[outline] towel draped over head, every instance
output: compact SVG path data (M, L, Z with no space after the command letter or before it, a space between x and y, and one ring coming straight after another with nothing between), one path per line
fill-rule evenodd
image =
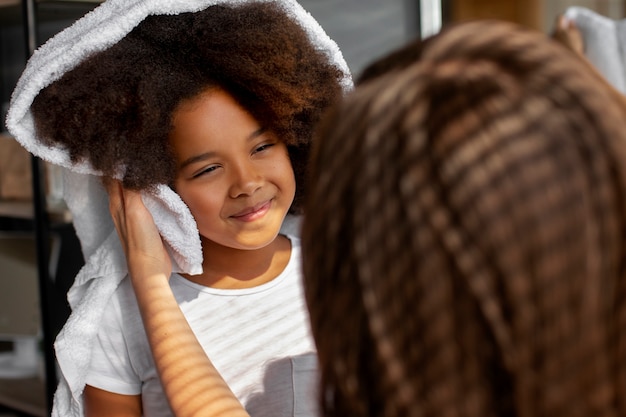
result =
M170 14L199 11L216 4L241 4L252 0L107 0L39 48L30 59L13 93L6 120L9 131L27 150L43 160L62 167L64 174L64 198L70 210L86 263L77 276L67 296L73 311L56 340L55 347L61 373L60 382L54 400L53 416L82 416L82 395L91 355L91 345L98 331L98 323L106 305L120 282L128 274L124 254L108 210L108 197L100 181L101 174L86 161L74 163L61 145L47 145L38 139L30 106L40 91L77 65L90 54L107 49L120 40L149 15ZM160 185L151 193L143 193L143 200L150 211L172 257L174 272L197 274L202 272L202 251L196 223L186 205L168 186ZM329 38L312 16L294 0L276 0L306 32L318 48L326 53L329 60L345 72L344 90L351 88L351 80L347 66L336 43Z

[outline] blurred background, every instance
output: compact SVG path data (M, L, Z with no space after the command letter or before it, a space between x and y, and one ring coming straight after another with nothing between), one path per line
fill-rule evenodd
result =
M64 297L83 261L79 245L72 227L72 220L61 199L61 188L57 171L26 153L6 131L4 120L11 94L29 56L36 47L98 5L99 1L0 0L0 166L0 416L49 416L51 396L56 386L57 372L51 344L70 312ZM331 37L338 43L353 74L357 76L369 62L412 39L432 35L446 24L475 19L492 18L512 21L546 33L551 33L557 16L570 6L584 6L613 19L626 18L626 0L300 0L301 4L317 19Z

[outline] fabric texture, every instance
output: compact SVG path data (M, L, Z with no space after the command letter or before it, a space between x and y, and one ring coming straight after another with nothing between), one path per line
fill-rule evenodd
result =
M626 19L616 20L604 16L584 7L569 7L565 13L565 17L575 22L583 37L585 46L585 54L588 59L613 86L622 93L626 94Z
M300 242L291 235L292 249L290 260L284 271L272 281L256 287L243 289L213 289L196 284L176 274L172 276L170 284L179 304L197 337L230 387L252 416L284 417L296 415L318 416L316 388L318 384L315 345L311 334L307 307L303 294L300 264ZM164 417L172 415L158 378L130 280L126 278L116 291L107 307L93 352L90 372L86 379L88 384L107 391L130 395L142 394L144 415L148 417Z
M107 196L100 182L100 173L87 162L72 163L67 152L61 146L45 146L37 137L30 107L38 92L73 68L91 53L103 50L115 44L148 15L194 12L216 4L237 4L249 2L244 0L107 0L39 48L30 59L12 95L6 121L9 131L27 150L44 160L61 167L64 171L64 198L70 210L86 263L77 276L68 296L72 313L56 340L55 347L60 371L60 383L55 396L53 416L64 417L82 415L82 396L93 344L103 312L113 293L127 273L124 255L109 214ZM160 186L154 193L141 196L150 211L172 257L174 272L193 274L202 273L202 252L196 224L188 208L168 186ZM347 91L352 84L348 68L336 43L329 38L312 16L294 0L275 0L286 8L319 48L327 53L329 60L345 72L344 86Z

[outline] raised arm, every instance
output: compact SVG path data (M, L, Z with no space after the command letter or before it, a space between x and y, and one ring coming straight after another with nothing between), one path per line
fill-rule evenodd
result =
M158 372L170 405L176 416L180 417L195 416L231 416L236 417L248 415L203 350L178 305L170 288L168 280L171 273L171 261L165 249L152 217L142 201L139 193L124 189L118 181L110 181L106 184L109 195L110 210L126 255L130 275Z

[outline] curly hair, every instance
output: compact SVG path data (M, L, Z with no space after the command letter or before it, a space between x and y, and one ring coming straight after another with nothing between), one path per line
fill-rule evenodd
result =
M624 98L609 88L580 58L545 36L504 22L472 22L448 28L411 53L421 58L413 64L362 84L323 119L313 150L302 235L305 287L322 373L321 400L325 416L444 416L491 417L622 416L626 414L626 139Z
M207 88L218 86L228 92L262 124L275 132L288 146L297 184L295 208L304 192L304 174L314 127L324 110L342 95L341 83L346 75L330 62L328 56L313 45L305 31L277 3L253 2L236 6L216 5L195 13L149 16L120 41L108 49L94 54L39 93L32 106L38 133L44 142L65 146L73 162L87 160L107 177L122 172L124 186L135 189L146 189L158 184L171 184L176 174L174 157L168 143L172 114L181 101L194 97Z

